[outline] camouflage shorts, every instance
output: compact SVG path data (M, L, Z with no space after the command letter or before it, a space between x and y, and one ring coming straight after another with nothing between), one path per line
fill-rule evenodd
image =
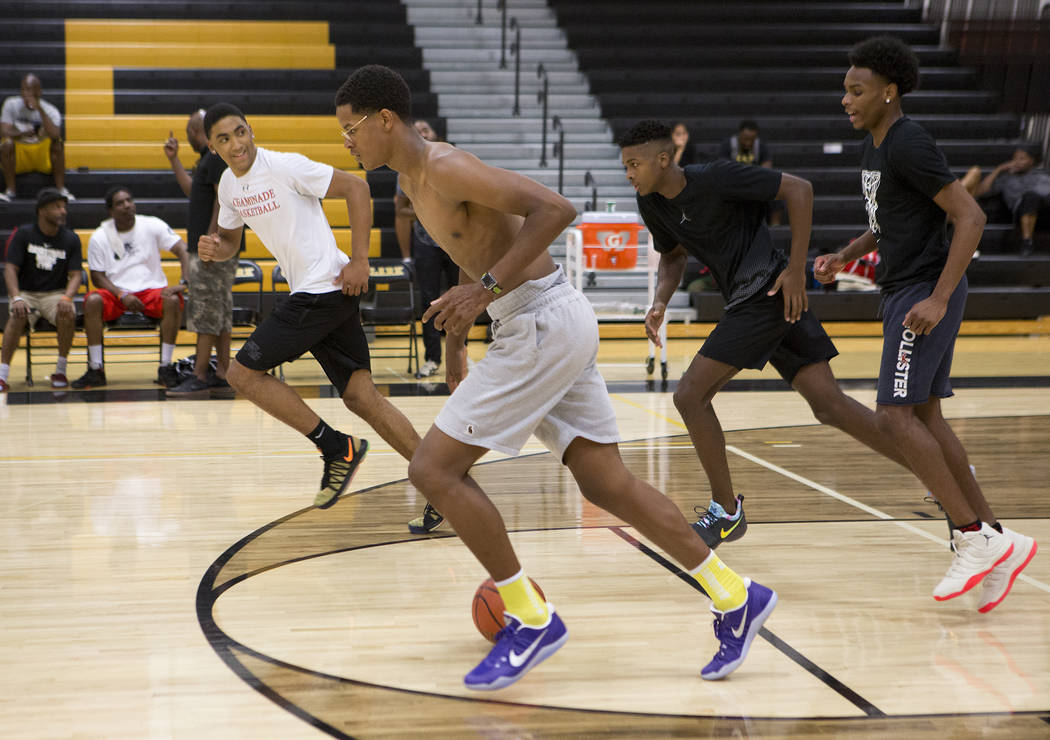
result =
M189 308L187 318L188 330L203 334L218 335L232 330L232 311L233 307L232 288L238 262L236 258L221 262L203 262L195 254L191 255L190 272L188 279L189 293Z

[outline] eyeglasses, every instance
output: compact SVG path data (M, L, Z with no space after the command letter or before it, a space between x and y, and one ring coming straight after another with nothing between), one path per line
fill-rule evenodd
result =
M339 131L344 140L348 142L351 142L356 133L356 129L368 118L370 114L367 114L347 129L340 128Z

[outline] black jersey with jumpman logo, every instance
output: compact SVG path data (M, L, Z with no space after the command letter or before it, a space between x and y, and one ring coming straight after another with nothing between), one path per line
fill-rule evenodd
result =
M862 159L862 185L870 228L877 241L880 258L876 271L876 280L886 294L905 286L938 280L946 261L949 245L946 229L946 214L933 200L942 188L956 179L949 169L944 156L929 133L909 118L903 116L891 126L880 146L875 148L870 133L864 141Z
M676 197L668 199L658 193L636 197L641 217L652 235L656 250L662 253L670 252L679 244L709 268L730 309L766 288L787 265L789 259L774 243L765 221L768 203L775 199L781 183L781 172L766 168L722 160L684 167L686 186Z

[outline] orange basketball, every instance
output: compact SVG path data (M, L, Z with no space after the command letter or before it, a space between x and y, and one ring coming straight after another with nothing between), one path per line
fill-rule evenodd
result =
M497 633L504 628L504 604L497 588L492 578L487 578L478 588L473 596L472 611L473 621L479 632L490 642L495 642ZM531 583L541 597L545 598L543 591L535 581L530 578Z

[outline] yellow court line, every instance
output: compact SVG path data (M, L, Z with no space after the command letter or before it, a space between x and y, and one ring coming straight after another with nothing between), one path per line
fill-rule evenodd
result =
M671 424L675 425L683 429L688 429L682 422L672 419L643 406L628 400L619 394L609 394L611 398L617 399L619 401L633 407L644 411Z

